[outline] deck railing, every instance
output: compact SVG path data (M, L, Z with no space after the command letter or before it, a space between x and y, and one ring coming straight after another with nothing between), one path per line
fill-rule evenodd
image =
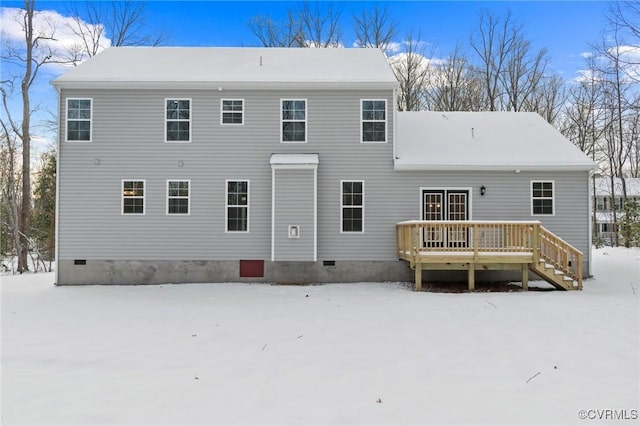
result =
M582 253L543 227L539 221L407 221L396 224L398 258L420 263L426 258L459 254L472 256L476 259L483 255L512 255L531 254L531 263L536 265L543 260L577 281L582 285Z

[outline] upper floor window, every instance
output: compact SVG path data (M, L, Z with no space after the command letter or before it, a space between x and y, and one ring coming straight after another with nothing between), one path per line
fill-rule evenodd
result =
M190 208L190 180L167 180L167 215L188 215Z
M144 214L145 192L145 180L122 180L122 214L142 215Z
M221 125L229 124L240 125L244 124L244 99L221 99Z
M293 100L281 100L281 142L306 142L306 121L307 117L306 104L306 100L302 99L297 99Z
M341 181L341 232L364 232L364 181Z
M92 104L92 99L77 99L69 98L67 101L67 134L66 141L76 141L91 142Z
M532 181L531 184L532 208L532 215L554 215L554 181Z
M166 142L191 142L191 99L165 99L165 106L166 136Z
M361 100L361 117L362 121L361 126L362 138L362 142L386 142L386 100Z
M249 181L245 180L227 180L226 184L227 186L226 214L227 218L226 229L227 232L248 232L249 198Z

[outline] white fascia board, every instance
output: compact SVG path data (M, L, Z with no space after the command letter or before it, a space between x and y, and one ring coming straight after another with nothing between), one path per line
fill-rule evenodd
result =
M89 81L66 81L54 80L50 83L55 87L62 89L185 89L215 90L220 91L235 89L239 90L266 89L291 89L302 90L306 89L315 90L340 89L379 90L387 89L392 90L398 87L398 83L386 81L325 81L303 82L284 82L252 81L234 82L224 81L220 82L208 81L151 81L147 80L129 81L111 80Z
M510 165L472 164L433 164L429 165L425 164L415 164L399 163L395 160L394 165L394 171L510 171L514 172L521 171L589 171L595 169L596 165L578 164L568 164L564 165L560 164L546 165L520 165L514 164Z

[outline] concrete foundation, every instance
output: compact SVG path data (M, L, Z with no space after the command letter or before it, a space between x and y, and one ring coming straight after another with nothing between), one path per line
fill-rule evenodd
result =
M286 284L304 284L342 282L375 282L396 281L409 282L413 280L413 272L405 261L378 261L292 262L278 262L264 261L264 277L240 278L239 261L217 261L207 260L181 261L157 261L87 260L79 263L73 260L59 260L58 265L58 285L133 285L179 283L259 282Z
M239 261L228 261L198 260L188 261L178 260L154 261L146 260L134 261L112 260L87 260L78 264L73 260L60 260L58 264L58 285L142 285L149 284L243 282L289 284L339 283L360 282L386 282L391 281L414 282L414 272L405 261L364 261L306 262L264 261L264 277L240 278ZM467 271L422 271L423 282L467 282ZM515 271L476 271L476 282L507 281L521 281L521 274ZM532 279L539 279L535 274L530 274Z

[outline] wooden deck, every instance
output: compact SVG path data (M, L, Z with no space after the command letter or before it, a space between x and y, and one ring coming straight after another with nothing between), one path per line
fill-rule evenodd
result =
M422 270L468 270L468 285L470 290L475 289L475 270L516 270L521 272L523 288L528 289L528 271L532 271L559 289L568 290L582 289L582 253L546 229L537 221L406 221L396 225L398 257L409 262L415 273L415 288L420 291L422 284Z

